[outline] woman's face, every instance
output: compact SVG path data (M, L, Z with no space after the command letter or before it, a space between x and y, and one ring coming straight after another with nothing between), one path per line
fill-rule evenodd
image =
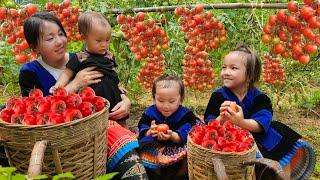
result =
M44 21L41 27L41 32L38 45L35 49L37 53L39 53L42 57L44 61L50 64L64 60L67 44L67 39L63 32L63 30L56 24L54 22Z

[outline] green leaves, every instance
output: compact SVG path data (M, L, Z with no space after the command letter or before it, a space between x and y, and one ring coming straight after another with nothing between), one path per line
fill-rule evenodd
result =
M118 174L118 172L112 172L114 173L109 173L105 175L97 177L97 178L94 179L96 180L109 180L113 178L114 176Z

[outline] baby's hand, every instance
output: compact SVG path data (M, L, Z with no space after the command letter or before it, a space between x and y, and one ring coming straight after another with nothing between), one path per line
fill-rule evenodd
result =
M170 139L171 139L173 131L171 130L167 130L167 133L162 132L158 132L157 140L158 139L160 141L166 141Z
M150 136L150 135L154 137L156 137L158 133L157 128L157 126L154 119L151 123L150 129L146 132L146 136Z

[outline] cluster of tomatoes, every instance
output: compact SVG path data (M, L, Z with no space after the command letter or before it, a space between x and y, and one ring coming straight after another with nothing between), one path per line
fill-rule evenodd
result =
M78 94L74 93L68 94L64 88L60 88L55 91L54 94L46 97L43 97L42 91L38 89L31 90L28 97L18 98L10 98L6 103L6 108L0 112L0 119L8 123L15 123L27 125L61 124L62 123L68 122L88 116L96 112L100 111L104 108L106 104L106 100L102 97L96 95L92 88L88 87L84 87Z
M27 61L33 60L37 57L36 53L32 52L30 52L28 43L25 39L24 35L23 26L24 21L30 16L38 11L38 9L36 5L32 4L28 4L21 9L19 9L0 7L0 22L1 26L0 27L1 31L0 33L2 33L1 39L9 44L13 45L12 49L11 50L14 55L15 55L16 61L16 62L20 64L24 64Z
M121 26L121 30L124 34L124 38L128 41L128 45L132 53L134 54L137 61L146 60L141 69L138 75L138 81L146 88L150 88L152 83L155 78L161 75L164 71L165 66L165 62L164 57L161 51L167 49L168 45L169 39L165 31L158 25L156 25L155 21L152 19L145 20L145 15L143 12L139 12L133 17L129 15L125 16L126 15L121 14L117 16L117 21Z
M59 18L60 21L66 32L68 40L71 41L79 41L82 39L78 28L78 18L80 14L79 9L78 7L72 7L71 4L70 0L64 0L59 4L55 4L52 2L47 2L45 5L45 9L49 11L54 15Z
M249 150L253 146L254 140L248 131L235 126L227 120L222 126L219 120L211 120L208 125L201 126L197 125L193 127L192 131L189 134L193 142L206 148L210 149L214 151L233 152L244 152Z
M1 39L9 44L13 45L11 52L15 55L16 63L23 64L30 61L37 59L37 54L30 50L29 46L24 36L23 24L27 18L38 11L38 7L33 4L28 4L19 9L0 7L0 34ZM51 2L46 3L45 9L52 12L56 16L59 18L62 24L65 29L67 34L68 40L78 41L81 40L81 37L78 30L78 24L79 9L76 7L71 7L70 0L65 0L59 4L55 4Z
M180 16L179 20L179 24L182 28L182 31L186 33L185 37L189 41L185 49L186 54L183 61L184 69L184 81L186 86L196 90L202 90L206 88L211 89L214 81L215 75L211 66L211 61L208 57L207 52L220 47L221 43L226 43L226 31L223 24L216 19L211 12L203 13L203 6L199 5L191 9L180 7L175 8L175 15Z
M283 67L280 62L280 59L278 58L272 58L272 57L268 55L264 55L264 61L262 66L263 70L263 78L264 82L271 84L282 84L285 80L286 77L284 72Z
M320 23L319 18L320 12L319 5L319 1L304 0L305 5L301 8L298 7L298 3L295 1L290 1L288 4L288 9L286 10L283 9L278 11L275 15L270 16L268 22L263 27L263 32L262 41L265 43L270 43L272 47L271 49L271 53L276 55L280 55L284 58L288 58L290 57L296 60L303 64L307 64L310 60L310 55L317 53L320 42L320 37L319 33Z

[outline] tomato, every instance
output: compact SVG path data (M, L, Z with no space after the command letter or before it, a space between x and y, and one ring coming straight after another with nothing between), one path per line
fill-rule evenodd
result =
M23 64L26 63L27 59L27 55L25 54L18 54L14 57L16 58L16 62L19 64Z
M120 24L125 24L126 20L125 15L121 14L117 16L117 22Z
M218 149L216 140L210 139L206 139L208 140L204 140L201 144L201 146L202 146L208 149L217 150Z
M70 5L71 4L69 0L64 0L62 3L65 8L69 7Z
M144 21L145 15L143 12L138 12L135 16L135 18L139 21Z
M262 37L262 42L266 43L270 43L272 41L272 37L268 34L264 34Z
M32 114L26 113L23 115L22 124L27 125L35 125L37 124L36 117Z
M87 86L80 90L79 95L81 98L83 102L92 102L93 98L95 97L95 93L93 89L91 87Z
M11 117L14 112L12 109L3 109L2 111L1 109L0 115L0 119L6 122L10 123L11 121Z
M287 7L290 12L297 12L298 10L297 2L295 1L290 1L289 3L288 1L288 6Z
M56 100L52 102L50 107L51 111L51 112L63 114L65 112L66 108L66 103L62 100Z
M49 112L51 107L51 103L48 101L44 101L39 103L38 104L37 108L39 113L42 113Z
M64 120L64 116L58 113L50 112L52 113L48 113L48 124L52 124L52 125L56 124L60 124L65 122Z
M73 109L68 109L65 113L65 122L70 122L77 119L81 119L82 117L81 111L79 109L71 108Z
M212 140L217 138L218 137L218 133L217 130L213 129L209 129L205 131L205 136L204 134L203 140ZM206 126L212 128L214 127L211 126Z
M60 99L65 100L67 98L68 94L67 90L65 88L61 87L59 88L58 88L53 92L53 96L59 97Z
M0 7L0 19L1 21L5 19L7 15L7 9L4 7Z
M314 15L314 11L311 7L307 6L303 6L300 10L300 15L305 21L306 19L306 21Z
M310 59L309 55L300 55L299 57L299 61L300 63L305 65L309 63Z
M14 113L18 114L22 114L26 111L26 107L24 103L16 103L12 108L14 112Z
M25 8L26 10L27 15L30 16L37 12L37 6L33 4L27 4Z
M197 5L194 9L196 10L194 11L198 14L201 14L203 10L204 9L202 5Z
M11 123L15 123L20 124L22 123L23 115L21 114L14 114L16 113L12 114L11 119Z
M175 9L175 13L178 17L179 16L183 15L184 11L184 8L182 7L178 7Z
M44 114L42 113L38 113L36 116L36 124L39 125L44 125L46 122L46 118Z
M92 105L93 104L95 108L95 112L98 112L105 108L107 102L105 98L99 96L95 96L97 97L94 97L93 101Z
M305 51L309 54L313 54L317 52L317 46L313 44L308 43L308 45L307 43L304 47Z
M239 109L236 103L235 102L231 102L230 104L230 108L235 112L239 112Z
M43 97L43 94L41 90L36 88L32 89L29 91L29 97L34 98L39 97Z
M86 117L94 113L94 105L92 103L84 101L84 102L81 103L78 107L78 108L81 112L84 118L85 117Z
M160 132L167 133L168 129L169 131L169 126L166 124L160 124L158 125L157 126L157 131Z
M18 103L22 103L22 100L19 98L9 98L6 103L6 109L12 109L14 105Z
M71 94L67 96L65 100L67 107L68 108L77 108L80 103L81 105L82 100L80 96L77 94L72 92Z

